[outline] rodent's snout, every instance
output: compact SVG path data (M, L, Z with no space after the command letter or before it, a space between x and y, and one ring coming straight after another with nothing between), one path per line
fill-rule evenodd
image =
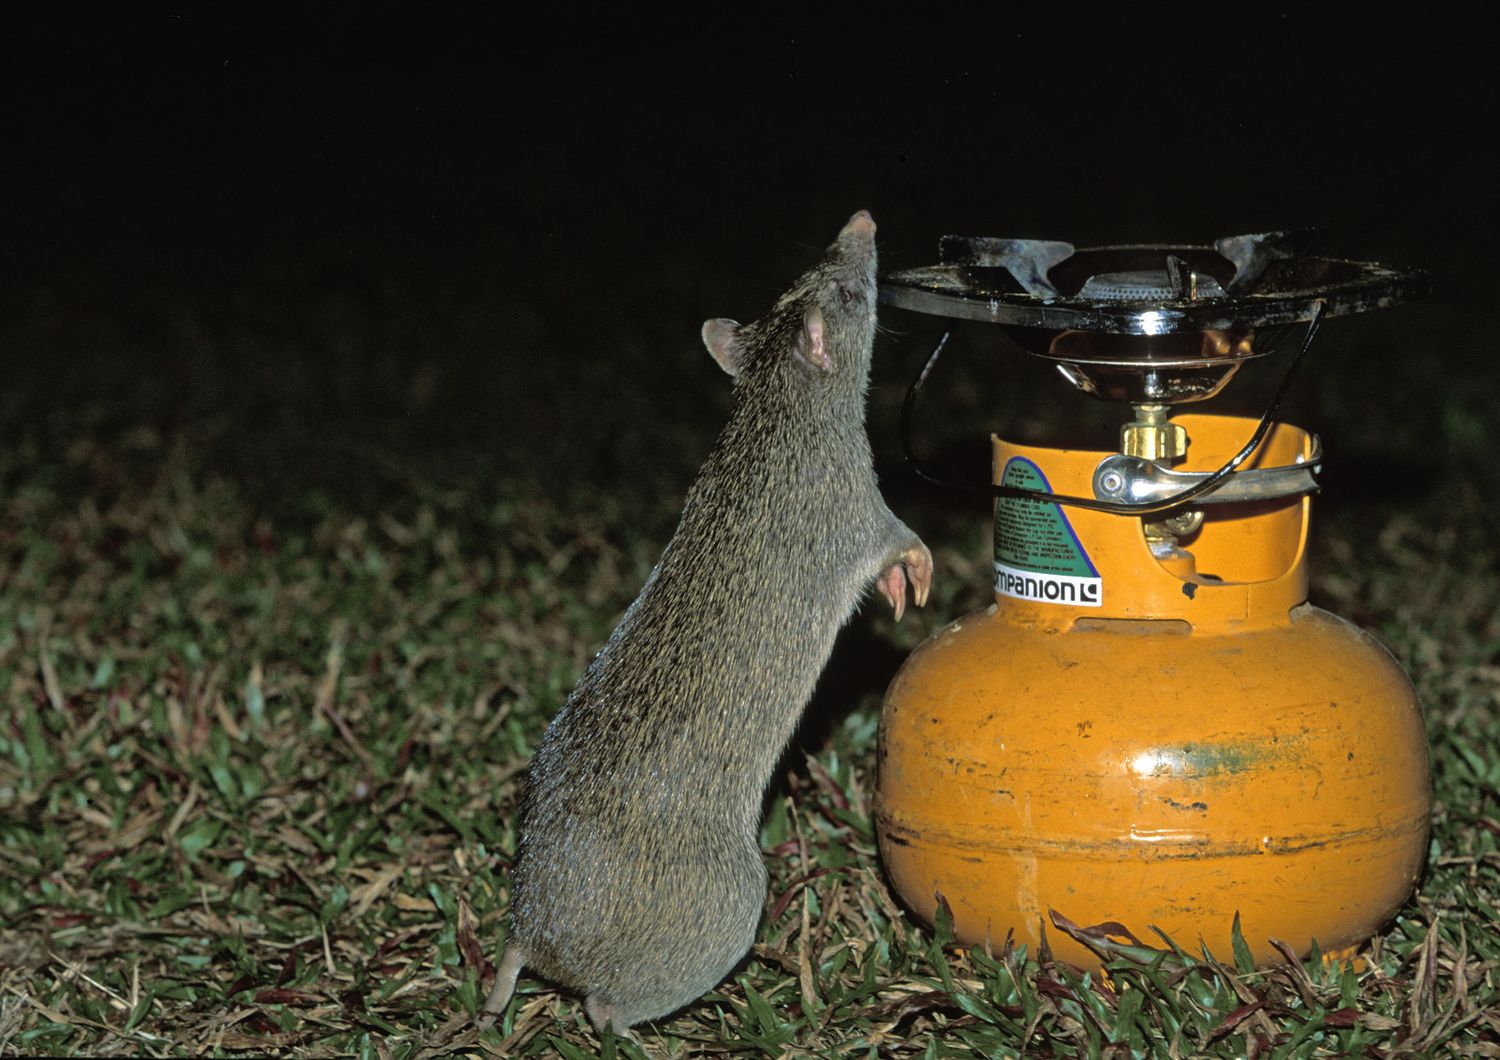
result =
M853 214L840 233L841 237L853 235L872 237L877 229L870 211L862 209Z

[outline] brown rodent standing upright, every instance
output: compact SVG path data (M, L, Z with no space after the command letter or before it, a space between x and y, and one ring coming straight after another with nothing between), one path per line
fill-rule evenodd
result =
M875 223L867 211L851 217L820 261L752 325L713 319L703 326L704 343L734 381L734 410L688 494L680 523L644 587L547 730L529 767L512 878L509 936L484 1021L505 1009L523 965L583 995L592 1024L617 1030L675 1011L715 987L752 946L769 882L757 839L765 789L844 624L873 582L902 616L908 576L919 606L929 593L933 561L924 543L888 509L878 490L863 420L876 305Z

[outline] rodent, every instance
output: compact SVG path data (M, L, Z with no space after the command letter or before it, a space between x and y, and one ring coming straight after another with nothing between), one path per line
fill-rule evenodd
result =
M816 264L751 325L712 319L702 327L703 343L735 381L732 413L687 496L679 524L642 590L547 729L528 769L511 880L510 931L482 1024L505 1009L522 966L583 995L593 1025L618 1031L679 1009L715 987L751 948L762 913L769 879L757 841L765 790L831 652L836 635L873 582L902 617L908 578L917 604L925 604L932 578L932 556L919 537L889 510L878 489L863 419L877 305L875 222L859 210Z

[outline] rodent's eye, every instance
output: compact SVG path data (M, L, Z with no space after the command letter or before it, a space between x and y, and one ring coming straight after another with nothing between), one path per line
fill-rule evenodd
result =
M854 300L855 296L854 292L847 286L840 284L837 288L841 304L847 306Z

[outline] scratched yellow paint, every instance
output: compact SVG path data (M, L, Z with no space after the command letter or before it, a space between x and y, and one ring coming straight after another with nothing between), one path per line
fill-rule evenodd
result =
M1235 913L1258 961L1278 960L1271 937L1305 953L1315 938L1325 952L1354 944L1377 930L1412 890L1423 863L1432 803L1420 707L1407 677L1379 643L1342 619L1308 604L1305 550L1311 502L1299 499L1217 507L1196 537L1183 541L1194 560L1165 567L1150 556L1138 519L1067 509L1067 520L1103 585L1100 607L998 597L994 607L956 622L913 653L889 691L882 723L877 819L884 862L900 894L920 916L932 920L940 892L952 909L957 936L968 944L999 943L1008 934L1035 947L1050 908L1081 925L1117 920L1146 940L1153 925L1194 949L1202 938L1219 956L1230 954L1229 929ZM1019 455L1037 465L1058 493L1086 493L1101 453L1023 448L996 440L996 467ZM1224 417L1184 416L1198 467L1214 465L1249 435L1253 423ZM1311 450L1307 434L1282 424L1267 440L1261 456L1269 467ZM1047 939L1058 956L1084 966L1097 963L1087 949L1050 928Z

